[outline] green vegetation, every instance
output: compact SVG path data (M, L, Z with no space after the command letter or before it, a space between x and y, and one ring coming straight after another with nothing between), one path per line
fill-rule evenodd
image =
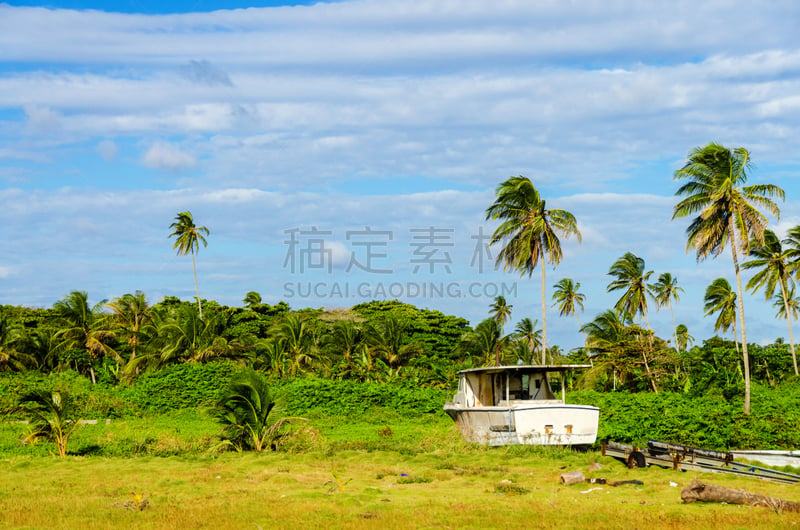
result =
M460 370L481 365L547 362L592 364L585 374L566 376L567 401L600 407L600 438L641 445L650 439L721 450L794 448L800 444L800 391L792 325L800 310L794 283L800 272L800 225L779 242L758 207L777 217L782 190L769 184L747 186L748 151L713 144L693 150L675 178L683 179L673 217L693 216L686 239L701 260L731 245L737 290L724 278L715 279L705 292L705 315L715 317L715 331L733 331L732 342L715 336L695 343L686 326L672 322L668 340L658 336L647 319L649 303L672 310L682 291L672 273L662 272L654 284L643 259L628 251L610 266L608 290L622 292L617 304L582 325L578 312L586 301L577 280L560 279L551 300L562 316L575 316L586 343L568 353L546 341L545 261L556 267L562 258L559 237L581 236L570 212L549 209L529 179L515 176L501 183L486 218L501 221L490 242L502 246L497 258L506 268L530 276L541 267L542 323L523 316L510 334L504 329L514 308L500 295L488 307L489 317L473 326L465 319L395 301L373 301L338 310L294 309L284 302L266 305L256 291L247 292L240 308L200 299L194 256L209 230L195 225L190 212L179 213L171 227L177 253L192 255L197 304L168 296L152 304L141 291L89 306L87 292L73 290L48 309L0 306L0 455L6 466L0 497L0 527L46 527L53 523L33 507L48 506L62 527L163 527L370 526L405 527L423 519L426 526L504 527L569 513L570 526L616 526L624 519L627 527L775 527L772 516L674 505L667 472L644 471L653 485L604 499L661 499L661 507L631 515L630 507L614 507L556 486L558 469L581 468L600 458L597 452L525 447L491 448L467 445L443 411ZM746 288L763 291L789 325L789 344L747 345L738 255L749 257L741 267L755 271ZM631 478L631 472L606 461L614 478ZM250 493L267 502L252 503Z

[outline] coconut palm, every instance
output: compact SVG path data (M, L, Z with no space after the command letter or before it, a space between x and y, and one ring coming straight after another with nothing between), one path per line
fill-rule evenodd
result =
M72 349L86 350L90 357L89 369L92 382L97 383L92 362L103 356L112 356L121 366L125 362L111 346L115 337L113 332L108 328L106 319L102 312L102 308L106 301L102 301L90 308L88 302L88 294L84 291L74 291L54 304L54 310L57 316L62 322L62 326L56 336L59 351L66 351Z
M391 315L387 315L366 326L364 332L366 341L373 356L382 360L389 368L394 369L405 361L424 353L424 348L420 342L410 340L408 323L402 319Z
M672 276L668 271L660 275L655 284L648 285L648 289L658 308L667 306L670 310L673 328L673 335L675 339L675 347L680 351L678 346L677 331L672 304L673 301L678 302L680 298L679 294L685 291L678 286L677 279Z
M15 325L7 317L0 317L0 372L7 371L24 371L37 364L34 358L23 351L25 334L21 326Z
M249 291L242 300L245 306L252 309L256 305L262 304L262 299L260 293L253 291Z
M127 337L127 342L131 349L130 355L126 364L126 369L130 364L131 368L136 365L136 360L139 348L141 344L144 329L152 320L152 313L145 294L139 290L134 294L126 294L104 305L115 314L117 323L122 329L122 334Z
M800 315L800 298L796 297L794 283L789 287L789 291L785 302L783 296L779 294L774 295L773 305L776 309L776 317L786 319L789 313L796 321Z
M579 292L580 286L580 282L575 282L569 278L564 278L555 284L553 296L554 306L558 307L560 316L567 316L574 315L578 321L579 329L583 328L580 318L576 309L584 310L584 305L585 295ZM587 338L585 332L583 337Z
M177 250L177 254L182 256L191 253L194 279L196 289L199 315L202 320L202 307L197 278L196 269L195 254L199 249L199 244L202 243L204 247L207 247L207 241L205 237L209 235L209 229L203 226L196 226L193 220L192 214L188 211L178 213L170 227L174 231L168 236L176 238L173 248Z
M772 298L778 285L780 289L780 294L786 307L784 313L788 324L790 344L790 350L792 354L794 373L798 375L797 360L794 345L791 315L789 308L789 286L793 285L792 274L797 270L800 263L789 261L789 255L775 234L770 230L764 230L763 242L751 241L749 256L753 258L743 263L741 268L748 269L761 269L746 283L746 288L754 292L763 288L766 300Z
M713 314L719 314L714 325L714 331L719 331L726 332L732 328L735 345L738 355L739 351L736 327L737 294L732 290L728 281L723 278L717 278L706 288L704 299L704 304L705 316L709 316Z
M587 349L593 361L593 368L586 373L586 383L593 383L603 376L611 375L614 390L616 390L618 377L620 386L625 387L629 377L635 373L635 351L643 349L639 335L636 331L642 328L631 329L632 320L630 316L616 309L603 312L592 321L583 326L582 330L587 336Z
M745 382L744 413L750 414L750 374L740 269L738 258L739 253L749 254L751 239L762 243L768 220L759 208L763 209L778 219L781 212L772 197L784 199L784 192L780 187L770 184L746 185L751 164L749 151L740 147L732 150L716 143L711 143L703 147L693 148L684 166L675 172L675 180L687 180L676 190L676 195L685 197L674 207L673 218L697 215L687 229L687 250L694 248L698 262L712 255L716 257L723 252L726 245L730 244L735 274Z
M318 350L316 333L311 320L296 314L289 314L277 323L273 331L275 338L281 342L289 363L289 375L293 377L310 366L317 357Z
M524 351L528 354L520 357L530 364L534 364L535 354L541 346L541 341L542 329L537 329L538 321L533 321L529 318L525 317L519 321L513 334L514 338L524 345Z
M498 322L492 318L487 318L478 324L473 331L465 333L457 347L458 351L467 355L481 358L483 366L488 366L493 363L496 366L500 366L505 353L509 347L509 338L502 335L502 330Z
M270 394L266 379L252 369L234 374L214 409L214 417L224 426L220 435L224 445L230 445L238 451L251 450L258 452L267 449L275 449L281 438L286 436L285 427L292 421L306 421L302 418L284 418L270 423L269 416L276 405Z
M67 450L67 446L70 438L80 424L75 414L75 408L71 399L64 393L54 390L44 390L40 389L27 392L18 399L13 412L27 416L30 428L23 441L27 443L34 443L40 440L45 440L55 443L60 457L65 457Z
M505 270L515 270L530 277L538 264L542 260L541 275L542 317L542 363L544 365L547 345L546 334L546 278L544 262L549 261L554 267L562 260L562 253L559 236L566 238L575 235L580 243L581 237L575 217L567 211L558 209L547 210L545 203L529 179L522 176L508 178L496 188L496 200L486 211L486 219L501 220L501 224L493 233L490 246L503 241L505 246L499 252L496 259L498 264L502 263Z
M624 290L623 294L613 307L622 314L627 314L634 318L641 316L647 325L647 329L652 330L646 315L648 308L647 297L648 293L647 281L654 271L645 271L645 260L629 252L618 259L611 267L608 274L615 278L607 287L608 292ZM645 347L641 347L641 351L646 372L654 392L658 394L658 389L654 378L651 372Z
M684 324L679 324L676 328L676 345L679 351L683 351L687 350L688 346L694 342L694 338L689 334L687 326Z
M508 305L504 297L502 296L496 296L493 303L490 307L490 315L499 323L502 328L511 316L512 305Z

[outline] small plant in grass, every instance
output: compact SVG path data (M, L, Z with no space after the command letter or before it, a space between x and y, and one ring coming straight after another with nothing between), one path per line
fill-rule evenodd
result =
M327 492L328 494L337 493L344 493L346 485L353 479L349 478L343 481L339 478L335 472L331 472L333 479L328 481L323 485L332 485Z
M250 369L234 374L213 411L216 419L224 426L220 435L222 442L215 447L231 446L238 451L251 450L258 452L268 449L276 449L280 439L288 435L286 428L291 421L305 421L305 419L296 417L280 419L270 424L269 416L275 405L270 393L265 377Z
M75 415L75 409L67 394L54 390L40 390L29 391L18 399L14 412L22 415L29 420L29 430L23 439L23 443L35 443L41 440L55 443L59 457L65 457L69 440L80 424Z

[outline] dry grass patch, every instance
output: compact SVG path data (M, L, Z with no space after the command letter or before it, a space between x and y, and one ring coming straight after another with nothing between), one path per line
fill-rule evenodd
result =
M500 528L537 526L543 528L787 528L798 522L797 514L778 514L762 508L681 503L679 491L697 475L705 481L798 501L797 487L722 475L684 473L654 468L630 470L613 460L590 453L546 450L463 448L456 452L405 454L392 451L349 451L296 454L225 454L215 457L120 458L82 457L18 457L0 462L4 480L0 486L0 528L151 528L155 529L236 528ZM645 485L610 486L593 484L559 485L560 473L577 470L609 480L641 480ZM603 468L589 473L588 465L599 460ZM127 506L145 501L146 505L138 511ZM404 477L425 479L403 481Z

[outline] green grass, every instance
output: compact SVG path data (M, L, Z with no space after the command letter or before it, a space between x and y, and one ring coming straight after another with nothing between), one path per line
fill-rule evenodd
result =
M466 444L446 417L427 414L408 419L387 410L365 418L310 417L300 436L277 452L239 454L210 452L218 426L203 411L184 411L148 418L124 419L84 427L70 444L71 455L63 459L51 457L47 446L21 447L18 442L23 424L0 424L0 528L168 528L172 530L202 528L505 528L518 527L559 528L791 528L797 514L777 514L767 509L710 504L682 505L679 491L695 477L712 483L799 501L796 487L737 477L649 468L631 471L618 462L592 451L582 453L560 448L524 447L491 448ZM560 485L560 474L569 471L582 471L588 477L601 477L611 481L640 479L644 486ZM588 465L600 461L602 470L588 472Z

